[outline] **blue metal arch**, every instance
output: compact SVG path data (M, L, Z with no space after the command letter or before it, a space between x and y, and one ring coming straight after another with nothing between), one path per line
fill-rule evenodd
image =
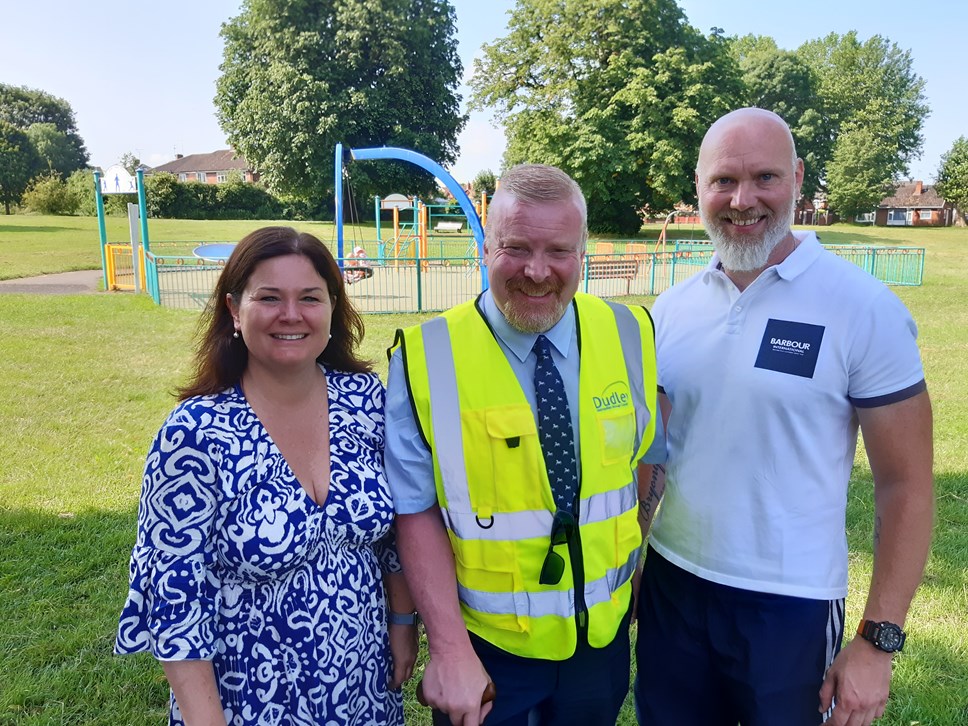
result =
M433 174L438 180L442 181L458 203L468 220L470 228L477 244L478 253L481 260L482 289L487 289L487 280L486 269L483 263L484 230L474 205L464 190L450 174L436 162L425 156L411 150L395 147L379 147L363 149L350 149L351 159L360 160L393 159L409 162ZM342 260L343 254L342 176L343 154L342 144L337 144L335 163L336 217L338 248L338 255Z

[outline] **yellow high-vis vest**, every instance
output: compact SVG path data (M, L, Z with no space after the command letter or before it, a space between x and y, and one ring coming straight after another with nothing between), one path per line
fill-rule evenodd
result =
M542 455L534 411L476 302L467 302L422 325L397 332L396 345L402 346L404 369L418 427L432 455L437 496L455 556L460 604L468 630L503 650L519 656L563 660L573 655L581 632L593 648L611 644L630 605L632 579L641 543L635 467L653 440L655 426L656 374L652 321L644 308L631 308L579 293L574 300L579 349L578 431L580 450L580 495L577 515L578 535L569 546L556 547L566 561L564 574L558 585L539 585L539 576L549 545L555 506Z

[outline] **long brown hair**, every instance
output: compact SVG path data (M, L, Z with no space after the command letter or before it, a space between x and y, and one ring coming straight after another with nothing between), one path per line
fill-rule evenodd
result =
M238 383L248 364L248 350L242 338L234 338L234 322L226 301L227 295L239 299L256 267L265 260L280 256L296 254L307 258L325 281L333 302L331 339L317 361L335 369L350 372L370 372L372 363L358 357L357 352L364 335L363 320L348 299L341 272L330 250L315 236L282 226L271 226L258 229L245 236L234 249L219 277L199 324L198 347L195 354L194 371L188 383L176 391L180 401L195 395L211 395Z

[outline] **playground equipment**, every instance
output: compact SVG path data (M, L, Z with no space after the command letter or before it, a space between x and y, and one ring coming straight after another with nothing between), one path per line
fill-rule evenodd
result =
M683 222L690 224L693 231L700 222L699 217L693 212L685 213L678 210L672 210L666 217L657 240L653 251L657 252L661 249L662 253L666 251L667 232L670 224L680 216ZM692 233L689 237L692 238Z
M134 178L120 163L106 169L103 179L100 171L94 170L94 186L102 264L104 290L131 289L138 293L145 288L145 253L150 250L148 232L143 169L137 169ZM128 204L130 246L118 243L109 244L107 239L103 198L103 194L128 194L137 193L138 204ZM129 252L131 257L130 266L125 258ZM132 282L126 281L129 276Z
M450 257L461 258L476 257L477 243L472 234L464 234L468 222L463 211L456 213L453 204L426 204L416 197L410 198L400 194L393 194L383 198L374 196L374 210L379 264L391 264L400 259L427 258L444 259ZM392 238L385 239L383 233L382 212L392 210ZM475 204L475 210L486 215L487 201L486 193L482 193L480 202ZM455 239L463 239L467 237L468 245L457 253L452 244ZM402 218L409 213L409 221Z
M424 155L410 150L394 147L349 149L349 160L397 159L411 163L432 173L450 191L466 216L475 240L479 259L483 259L484 232L482 224L475 207L464 190L449 173L438 164ZM343 165L344 159L343 144L337 143L335 149L335 183L334 188L336 212L335 221L337 232L337 260L344 260L343 223ZM481 263L481 289L487 289L486 269ZM419 223L422 237L426 241L426 218Z
M381 264L386 261L388 244L383 240L381 223L382 211L387 210L392 210L393 218L393 237L389 247L394 259L407 255L411 244L415 243L418 239L417 228L417 204L419 200L400 194L392 194L382 199L378 196L374 196L376 231L378 247L378 259ZM401 222L401 214L404 210L412 213L410 222Z
M202 260L220 263L224 263L228 259L235 247L235 243L210 243L197 246L191 253L196 257Z

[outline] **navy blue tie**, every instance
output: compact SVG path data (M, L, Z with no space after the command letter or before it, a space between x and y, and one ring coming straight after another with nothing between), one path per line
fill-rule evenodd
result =
M574 436L569 407L562 378L552 359L550 346L546 336L539 335L533 348L537 358L534 379L537 408L539 436L551 488L557 508L574 513L574 502L578 491L577 464L574 451Z

